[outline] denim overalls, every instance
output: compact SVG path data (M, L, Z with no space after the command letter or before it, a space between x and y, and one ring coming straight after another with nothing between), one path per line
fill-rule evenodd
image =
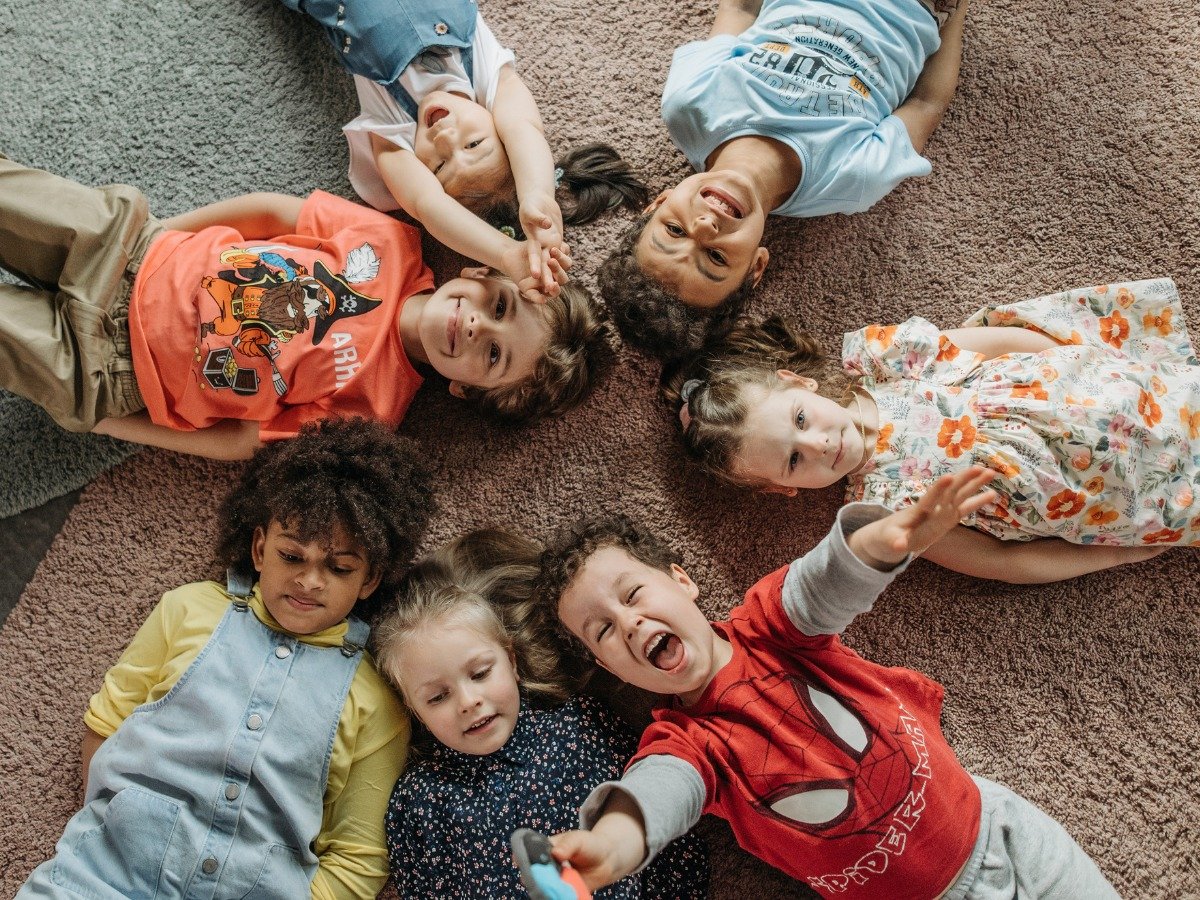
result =
M475 0L282 0L285 6L306 13L318 22L337 51L344 66L351 72L384 85L410 117L416 118L417 102L399 83L400 75L418 55L432 47L453 47L459 49L463 68L473 85L474 81L472 46L478 12Z
M139 706L101 746L91 761L86 806L71 819L56 847L56 856L37 868L17 896L21 899L76 896L92 898L308 898L318 861L310 846L321 830L324 794L334 738L369 628L353 617L341 647L313 647L261 623L245 601L251 584L229 579L232 602L204 648L168 693L157 701Z

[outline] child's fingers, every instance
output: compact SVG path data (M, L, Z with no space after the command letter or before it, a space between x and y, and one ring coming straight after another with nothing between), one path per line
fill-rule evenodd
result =
M573 264L573 260L568 251L567 245L563 244L561 248L552 248L551 252L554 256L557 262L566 270L571 268Z
M517 284L518 290L523 298L535 303L545 303L547 298L542 294L540 279L536 279L531 276L520 280Z
M535 279L540 281L543 277L542 258L542 253L540 245L533 241L527 241L527 255L530 275Z

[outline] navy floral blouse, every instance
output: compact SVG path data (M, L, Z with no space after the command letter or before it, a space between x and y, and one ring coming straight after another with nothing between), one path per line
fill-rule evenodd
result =
M523 826L550 834L578 827L577 811L593 787L606 780L618 778L638 745L638 736L594 698L581 696L551 710L533 709L524 697L515 730L503 748L487 756L466 755L439 744L428 756L411 765L395 786L385 821L392 877L401 898L529 898L511 861L510 833ZM644 870L594 894L597 900L690 900L707 897L709 870L706 848L698 835L689 834L672 843Z

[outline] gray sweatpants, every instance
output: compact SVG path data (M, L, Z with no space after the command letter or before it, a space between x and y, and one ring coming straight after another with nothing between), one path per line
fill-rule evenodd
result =
M1006 787L972 775L980 790L982 802L979 838L962 873L944 896L942 900L1119 900L1119 896L1094 863L1058 822Z

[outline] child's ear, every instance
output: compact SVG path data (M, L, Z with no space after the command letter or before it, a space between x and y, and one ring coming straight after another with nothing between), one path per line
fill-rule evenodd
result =
M757 248L754 260L749 270L748 275L751 279L754 286L758 285L762 278L769 261L769 252L767 248L761 246Z
M816 392L819 383L810 377L800 375L791 370L785 369L778 369L775 374L783 381L788 382L811 392Z
M773 494L780 494L789 497L793 497L797 496L798 490L793 487L786 487L778 485L767 485L759 488L760 493Z
M683 568L677 564L671 564L671 573L672 577L680 586L684 588L690 600L695 601L698 599L698 587Z
M449 392L455 397L463 400L467 399L467 386L462 382L456 380L452 380L449 385Z
M606 665L597 655L593 653L592 656L594 662L600 667L611 674L615 675L611 668Z
M251 553L253 565L256 571L261 573L264 556L266 534L264 529L259 525L255 530L252 538Z
M646 206L643 212L646 213L651 213L658 209L665 200L670 195L670 190L664 190Z
M468 279L479 279L486 278L491 274L491 269L486 266L481 266L477 267L466 267L461 270L460 277Z
M378 567L374 567L370 577L363 585L359 592L358 599L363 600L370 596L378 587L381 581L382 576L382 572Z

